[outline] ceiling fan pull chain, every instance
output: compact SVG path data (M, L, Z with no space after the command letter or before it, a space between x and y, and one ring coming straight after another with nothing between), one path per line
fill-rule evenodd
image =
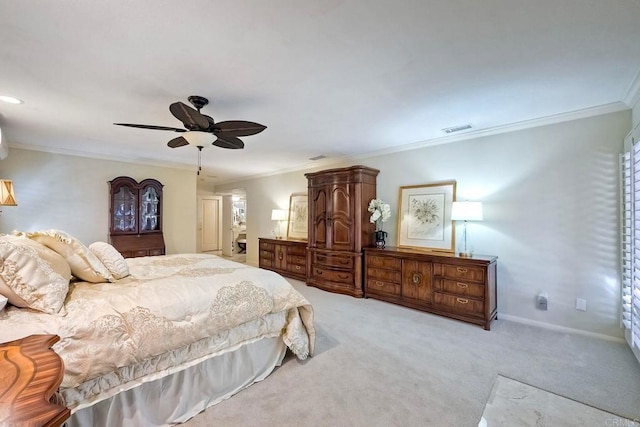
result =
M198 168L197 175L200 175L201 167L201 154L203 147L201 146L197 146L198 150Z

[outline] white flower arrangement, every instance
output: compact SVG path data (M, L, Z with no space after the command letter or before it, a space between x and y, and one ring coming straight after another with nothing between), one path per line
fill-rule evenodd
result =
M368 212L372 213L370 218L370 222L376 224L376 230L382 230L382 223L386 222L390 218L391 214L390 205L386 203L380 199L372 199L368 206Z

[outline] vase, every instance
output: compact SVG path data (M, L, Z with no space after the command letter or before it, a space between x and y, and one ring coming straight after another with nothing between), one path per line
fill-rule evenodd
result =
M376 230L375 233L375 244L377 248L384 248L385 246L385 242L387 234L387 232L380 230Z

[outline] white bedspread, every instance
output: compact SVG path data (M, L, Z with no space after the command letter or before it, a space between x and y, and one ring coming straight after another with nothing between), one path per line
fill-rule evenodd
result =
M244 343L279 335L298 358L303 359L312 354L315 338L312 306L283 277L275 273L226 260L213 255L197 254L182 254L128 259L131 275L114 283L72 283L62 311L56 315L9 307L0 313L0 342L10 341L32 334L58 334L62 339L53 347L65 362L65 373L61 390L70 408L97 398L103 398L121 389L130 388L140 381L159 377L193 364L202 359L236 348Z

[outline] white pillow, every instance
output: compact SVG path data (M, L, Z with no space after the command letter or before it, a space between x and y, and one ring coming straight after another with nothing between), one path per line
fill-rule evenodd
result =
M41 243L60 254L69 264L72 274L82 280L94 283L105 282L114 280L113 276L97 257L83 244L79 240L65 232L53 229L52 230L38 231L30 233L26 233L26 236Z
M67 295L71 273L70 267L63 257L52 250L37 242L23 236L1 235L0 240L0 293L12 304L19 307L26 307L48 313L57 313L61 308Z
M104 242L95 242L88 246L93 253L105 266L108 269L115 279L120 279L129 276L129 267L121 253L114 247L108 243Z
M0 295L0 313L3 310L8 300L8 298L2 295Z

